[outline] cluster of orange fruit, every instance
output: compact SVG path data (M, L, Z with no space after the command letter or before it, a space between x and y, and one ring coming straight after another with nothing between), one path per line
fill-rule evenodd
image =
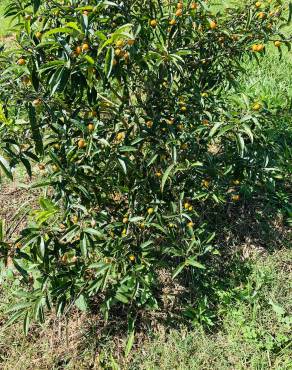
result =
M169 21L169 25L172 26L176 25L177 21L175 18L176 17L182 17L184 5L182 0L180 0L177 4L175 12L175 17L173 18ZM190 5L189 9L193 11L197 9L198 9L199 5L198 3L194 2L193 1ZM157 19L151 19L149 23L152 28L156 28L158 25L158 23ZM213 30L217 28L217 23L213 20L212 19L209 23L210 29L211 29Z
M85 53L90 50L90 46L88 42L84 42L81 46L79 44L75 49L75 55L77 55L77 56L81 54L81 53Z

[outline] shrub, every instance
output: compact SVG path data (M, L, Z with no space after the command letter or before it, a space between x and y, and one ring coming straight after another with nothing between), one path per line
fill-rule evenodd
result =
M32 0L24 3L17 1L7 7L6 15L19 21L18 48L2 54L2 60L9 59L9 64L1 78L6 87L1 91L2 109L2 147L6 159L0 163L8 174L17 163L22 162L31 174L31 162L37 162L43 178L35 185L49 187L48 195L40 200L40 209L34 212L34 221L23 231L14 246L2 243L3 254L11 256L25 286L24 303L18 307L12 320L24 315L26 329L33 318L43 320L45 309L55 306L58 313L63 313L75 303L80 309L87 309L95 302L105 315L117 304L128 304L131 310L140 307L156 308L159 304L157 290L159 272L163 269L171 273L174 278L184 271L191 280L198 275L201 279L209 268L209 256L220 253L213 243L214 233L206 215L217 205L240 202L249 184L261 180L263 164L255 161L252 142L264 143L260 128L268 118L263 102L245 99L243 105L233 106L226 98L226 91L236 87L236 79L243 70L241 63L244 57L260 59L265 56L267 44L272 41L279 50L290 43L281 32L283 6L280 1L248 3L239 8L228 9L222 14L213 12L206 2L141 0L134 1L68 1ZM15 127L19 127L20 136L15 134Z

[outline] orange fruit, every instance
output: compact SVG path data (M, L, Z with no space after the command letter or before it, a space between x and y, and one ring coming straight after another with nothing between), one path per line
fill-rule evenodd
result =
M213 30L217 28L217 23L214 21L210 21L209 24L210 28Z
M117 40L116 45L119 49L120 48L124 46L124 41L122 40Z
M275 41L274 44L275 47L279 48L281 45L281 41Z
M22 66L26 64L26 60L24 58L20 58L17 62L17 64Z
M202 181L202 185L207 188L209 187L210 183L210 181L205 179L205 180Z
M129 257L130 261L134 262L136 258L135 257L134 255L130 255Z
M36 106L40 106L42 103L41 99L37 98L39 99L35 99L32 103L32 105L36 107Z
M191 3L190 7L192 10L196 10L198 8L198 4L196 3Z
M232 201L234 201L235 202L240 200L240 195L236 194L237 195L232 195Z
M259 14L258 12L258 16L260 19L264 19L266 15L264 12L260 12Z
M82 49L81 46L77 46L75 50L76 55L80 55L82 53Z
M147 120L146 125L148 128L152 128L153 125L153 121L148 121Z
M255 45L252 45L252 51L254 52L258 51L257 50L258 45L257 44L253 44Z
M126 217L124 217L122 222L125 224L127 224L129 221L130 220Z
M42 35L42 33L40 32L36 32L35 35L38 39L41 39Z
M83 43L82 46L82 51L85 52L89 50L89 44L87 43Z
M176 25L176 21L177 20L173 19L169 21L169 24L173 26L174 25Z
M158 24L158 23L156 19L152 19L150 22L150 25L152 28L156 28Z
M80 139L78 142L78 147L81 149L85 148L86 144L86 143L84 139Z
M116 48L118 49L115 49L115 54L118 58L119 57L122 55L122 50L120 48Z
M87 129L91 132L94 131L94 127L95 128L94 124L90 123L89 123L87 127L89 128Z
M125 133L124 132L120 132L116 135L116 139L119 141L120 141L124 140L125 136Z
M154 213L154 208L148 208L147 213L150 215Z
M155 173L156 177L161 177L162 175L162 173L161 172L157 172Z
M257 51L259 52L263 51L265 46L263 44L259 44L258 46L257 44Z
M180 1L177 5L177 9L182 9L183 7L183 3L181 2Z
M258 2L255 3L255 7L258 8L260 8L262 4L262 3L258 1Z
M183 12L184 11L180 8L178 9L177 10L175 14L177 17L178 17L182 16Z

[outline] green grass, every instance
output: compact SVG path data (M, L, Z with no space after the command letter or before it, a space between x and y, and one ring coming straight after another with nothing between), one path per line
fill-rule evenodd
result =
M199 328L193 331L179 330L173 330L167 334L163 332L156 336L139 354L129 368L150 369L227 369L291 369L291 339L289 335L291 329L292 317L287 314L291 311L291 287L287 282L289 278L287 271L288 264L292 257L291 251L281 251L267 258L263 257L253 264L252 272L245 287L239 288L244 298L226 305L222 304L222 320L220 330L214 334L207 334ZM290 270L290 281L292 277Z
M269 108L273 108L280 107L284 108L291 107L292 97L292 53L288 51L286 47L282 45L282 58L280 61L280 55L274 46L270 45L267 49L266 57L261 60L261 64L259 66L255 60L246 62L244 66L246 68L247 74L240 80L241 87L241 91L256 100L259 100L265 102ZM288 29L292 32L292 26Z
M8 4L8 0L0 0L0 38L2 38L9 35L10 23L9 19L3 17L3 13L6 6Z
M288 370L292 367L291 356L292 352L290 335L292 320L292 311L291 292L292 270L288 268L292 258L292 250L280 250L271 255L258 256L251 264L252 269L246 284L238 287L234 290L221 296L219 305L221 320L218 326L207 332L197 325L193 329L182 327L168 331L168 326L159 325L156 331L149 330L143 333L142 339L137 336L138 343L127 359L123 355L126 337L120 335L115 343L110 333L102 330L95 317L88 318L76 317L69 320L67 327L65 323L51 321L42 327L34 328L28 338L23 337L21 323L6 330L0 328L0 357L1 369L13 370L38 369L88 369L95 364L96 368L133 370L138 369L153 370L218 369L222 370L237 369L264 369ZM14 300L12 291L6 286L0 301L0 320L3 320L3 312L8 302Z

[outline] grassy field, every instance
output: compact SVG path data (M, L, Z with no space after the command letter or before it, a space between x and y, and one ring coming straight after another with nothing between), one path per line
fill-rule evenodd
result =
M220 369L263 369L287 370L292 369L292 344L291 340L292 306L291 232L279 213L277 218L269 221L273 226L274 238L264 239L255 233L251 232L245 242L237 246L236 262L231 273L234 278L229 288L220 290L216 297L216 312L205 306L200 307L200 317L205 318L205 322L195 321L191 327L179 322L171 314L168 318L147 317L136 334L134 348L128 356L123 355L127 339L123 326L117 321L115 328L106 326L96 314L86 315L76 311L66 320L60 320L52 315L43 326L34 326L27 337L24 337L21 322L7 329L4 325L7 318L7 309L16 299L13 293L17 287L13 277L13 271L3 269L0 275L0 369L7 370L52 369L140 369L150 370ZM248 73L240 80L241 92L254 99L264 101L268 107L286 111L282 122L286 131L291 130L291 111L287 111L292 102L292 54L285 51L281 62L275 48L268 48L266 57L261 65L247 61L244 66ZM0 200L1 214L8 218L30 196L23 190L14 191L19 188L19 182L13 184L0 185ZM0 16L0 37L8 34L8 23ZM6 1L0 0L0 15ZM12 194L13 202L8 197L4 198L3 194ZM241 94L231 95L234 100L239 99ZM19 181L24 181L22 176Z
M10 34L9 27L10 29L10 21L6 18L3 17L3 13L6 5L7 5L8 1L6 0L0 0L0 40L4 38L6 36Z

